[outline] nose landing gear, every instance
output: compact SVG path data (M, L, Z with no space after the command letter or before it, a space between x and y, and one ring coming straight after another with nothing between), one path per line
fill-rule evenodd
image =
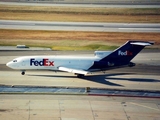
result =
M21 74L24 75L25 75L25 71L22 71Z

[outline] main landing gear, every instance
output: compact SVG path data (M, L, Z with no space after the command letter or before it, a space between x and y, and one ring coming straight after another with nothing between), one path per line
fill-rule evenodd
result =
M21 74L24 75L25 75L25 71L22 71Z
M84 77L84 74L79 74L75 73L75 76L76 74L78 78L80 78Z

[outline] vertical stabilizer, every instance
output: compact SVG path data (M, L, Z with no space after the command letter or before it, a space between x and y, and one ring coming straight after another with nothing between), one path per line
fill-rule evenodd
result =
M154 45L153 44L152 42L138 41L127 41L125 44L115 50L110 54L107 56L103 58L99 61L96 61L92 67L90 68L93 69L97 68L101 69L110 67L122 66L125 65L129 65L130 61L146 46Z
M118 65L125 65L129 63L145 46L149 46L153 44L154 43L142 41L129 41L127 42L122 46L115 50L109 55L101 60L101 61L105 61L109 62L108 61L116 63Z

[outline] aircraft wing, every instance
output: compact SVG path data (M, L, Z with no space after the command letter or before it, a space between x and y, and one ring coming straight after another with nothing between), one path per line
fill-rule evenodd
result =
M85 75L89 73L88 71L76 69L64 67L59 67L57 68L61 71L73 73L80 74L84 74Z

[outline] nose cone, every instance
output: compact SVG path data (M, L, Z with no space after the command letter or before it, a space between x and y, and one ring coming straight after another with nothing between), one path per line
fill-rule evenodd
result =
M11 68L11 62L8 62L6 65L6 66Z
M13 62L11 62L13 61L9 62L5 65L10 68L15 69L15 66Z

